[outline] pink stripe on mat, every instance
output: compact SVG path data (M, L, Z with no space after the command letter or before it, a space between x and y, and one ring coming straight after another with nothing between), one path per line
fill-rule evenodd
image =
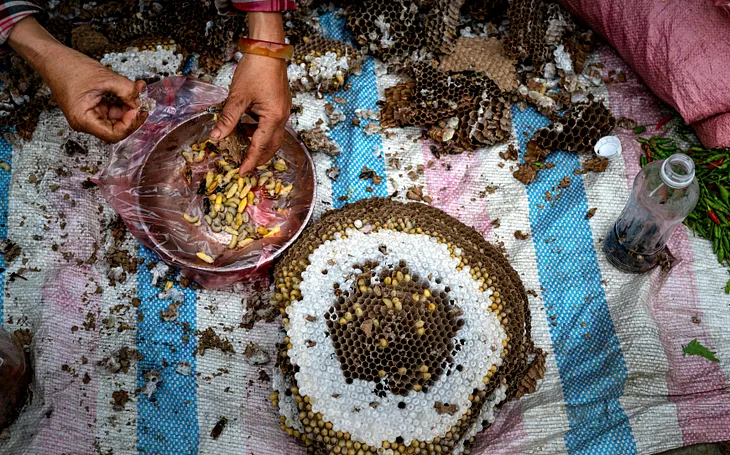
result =
M527 439L527 432L523 423L523 416L521 407L518 401L510 401L497 411L495 421L488 429L477 436L472 452L477 455L484 454L494 455L519 453L522 443Z
M432 205L453 216L469 226L473 227L485 237L488 241L492 241L492 226L488 211L487 198L481 198L474 196L485 190L487 184L483 174L483 164L480 156L481 152L464 153L459 155L442 155L438 161L430 151L431 142L424 141L422 150L425 169L426 188L424 192L433 198ZM427 164L432 161L431 167Z
M42 293L45 307L50 308L53 313L44 315L36 336L41 336L55 339L52 352L40 353L36 361L38 380L44 382L46 419L39 427L39 437L33 439L33 453L56 455L75 453L94 453L98 380L95 370L95 354L99 344L99 332L101 323L99 316L101 295L95 293L96 283L101 281L100 276L87 266L62 266L48 273ZM81 357L82 351L90 356L84 366ZM88 326L88 320L94 320L95 326ZM89 375L88 383L84 384L85 373ZM127 407L133 407L134 403L127 403Z
M669 249L678 261L670 273L652 272L650 310L658 328L659 336L668 360L667 376L668 400L676 405L678 421L685 445L726 440L730 439L730 390L726 379L718 364L696 356L684 356L681 348L695 338L712 350L711 340L701 323L693 323L693 317L702 320L702 310L698 305L699 301L692 266L694 258L686 228L682 225L670 240ZM601 61L610 69L621 69L626 73L628 82L608 85L610 106L615 116L632 118L639 124L647 125L646 138L656 134L655 125L667 112L663 104L655 98L612 49L604 46L601 50ZM639 160L641 149L632 132L617 131L621 139L629 189L640 169Z

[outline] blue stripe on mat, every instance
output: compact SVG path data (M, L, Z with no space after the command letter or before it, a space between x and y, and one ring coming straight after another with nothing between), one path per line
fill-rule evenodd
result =
M147 381L143 375L154 368L163 376L157 391L150 399L141 392L138 399L138 448L140 453L158 455L185 455L198 453L199 439L197 407L196 363L193 353L197 345L196 328L196 292L190 289L182 290L176 283L174 287L183 292L184 297L177 321L163 322L159 313L167 308L172 300L162 300L157 297L163 288L152 286L153 275L146 265L158 263L160 259L151 251L140 246L139 255L145 262L140 266L138 276L138 298L142 301L137 313L144 317L137 325L137 349L143 356L138 369L138 387L143 390ZM175 372L179 362L186 362L192 366L189 376Z
M332 95L327 95L326 100L344 113L347 118L331 129L329 136L341 147L341 154L333 160L333 165L340 169L339 179L333 184L333 207L340 208L355 201L375 196L384 197L388 195L385 174L385 161L382 155L382 141L379 134L365 135L363 129L371 120L361 120L361 126L353 126L352 121L356 118L355 109L377 109L378 96L374 61L372 57L367 57L362 66L362 75L351 75L345 83L353 83L349 91L342 90ZM325 37L352 43L344 27L344 18L335 17L335 13L329 13L319 18ZM365 180L358 178L364 166L376 172L383 179L377 186L370 180ZM333 101L335 97L344 98L348 103L340 105ZM346 200L339 200L347 196ZM369 186L373 191L368 191Z
M7 241L8 229L9 192L10 188L11 172L0 170L0 242ZM0 326L3 326L4 322L5 272L6 265L4 255L0 254ZM0 160L11 165L12 163L12 147L5 139L0 136Z
M585 218L588 208L582 176L572 172L581 165L576 153L558 152L550 155L546 161L556 166L540 173L537 180L526 186L530 207L530 218L532 238L536 249L538 273L543 292L543 299L562 385L570 428L564 438L570 454L632 454L637 452L628 418L619 403L627 376L627 371L608 307L589 223ZM524 112L513 107L514 122L521 153L525 151L526 143L535 130L550 123L531 107ZM546 190L556 195L561 178L569 175L571 182L558 200L545 201Z

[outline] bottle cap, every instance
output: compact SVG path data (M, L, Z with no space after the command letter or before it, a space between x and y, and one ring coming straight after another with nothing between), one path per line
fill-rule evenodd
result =
M620 156L622 152L622 146L620 141L618 137L614 136L606 136L602 138L595 144L594 149L595 153L600 157L606 158L612 160Z

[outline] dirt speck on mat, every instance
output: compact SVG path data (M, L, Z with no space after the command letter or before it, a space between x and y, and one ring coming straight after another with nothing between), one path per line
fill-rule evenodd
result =
M220 436L224 430L227 425L228 421L229 420L225 417L221 417L214 427L211 431L211 438L215 440L217 440Z
M208 349L218 349L225 353L235 354L235 351L231 343L226 339L219 336L211 326L203 331L195 333L199 336L198 347L195 352L196 355L203 356Z
M586 160L583 164L583 172L595 172L599 173L605 171L608 165L608 159L600 157L594 157Z
M112 403L114 411L122 411L126 403L132 400L131 399L128 392L124 390L117 390L112 393Z

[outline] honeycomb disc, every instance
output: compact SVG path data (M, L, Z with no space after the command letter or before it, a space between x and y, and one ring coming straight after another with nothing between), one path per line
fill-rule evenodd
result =
M324 215L284 256L275 269L275 303L283 313L284 336L278 359L279 369L272 398L281 415L282 428L305 442L312 453L466 453L475 435L494 420L494 409L507 399L534 390L535 381L542 375L543 355L530 342L528 302L520 280L499 251L484 240L480 234L437 209L417 203L406 204L384 199L370 199Z

